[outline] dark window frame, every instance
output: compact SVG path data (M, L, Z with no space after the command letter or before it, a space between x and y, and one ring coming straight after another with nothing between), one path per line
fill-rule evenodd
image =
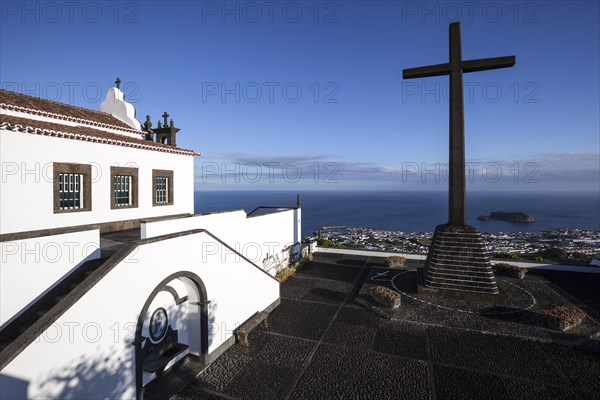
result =
M92 211L92 194L91 171L91 165L87 164L53 162L53 210L54 214L81 212ZM83 185L81 204L79 208L68 208L62 209L60 202L60 174L77 174L82 175L81 185Z
M138 208L138 192L139 172L138 168L130 167L111 166L110 171L110 209L123 209ZM131 176L130 192L131 204L127 205L117 205L115 197L115 176Z
M174 189L174 172L171 170L164 170L152 169L152 206L166 206L174 204ZM167 178L167 202L162 203L157 203L156 198L156 177L163 177Z

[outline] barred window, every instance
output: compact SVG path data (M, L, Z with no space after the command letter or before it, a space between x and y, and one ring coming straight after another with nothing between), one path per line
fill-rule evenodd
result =
M91 165L83 164L53 162L53 209L54 213L64 213L90 211L92 210L92 189L91 176L92 174Z
M60 210L69 210L82 208L83 200L83 174L63 173L59 173L59 194Z
M110 166L111 176L111 192L110 203L111 209L115 209L134 208L138 207L138 168L131 167Z
M132 186L132 176L124 175L114 175L114 191L115 203L114 203L117 207L130 206L132 203L132 194L131 190Z
M152 169L152 205L157 206L174 205L174 174L172 170L162 170Z
M168 192L169 178L161 176L157 176L155 179L155 190L156 188L155 196L156 196L155 200L156 204L165 204L169 202L168 196Z

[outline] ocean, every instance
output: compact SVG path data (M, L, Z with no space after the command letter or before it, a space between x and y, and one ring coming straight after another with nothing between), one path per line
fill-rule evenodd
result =
M404 192L382 191L369 192L363 191L302 191L301 196L302 218L302 236L311 236L318 228L326 226L346 226L367 227L375 229L411 232L431 232L437 225L447 222L447 193L440 191L420 192L416 191ZM484 232L540 231L561 228L574 228L600 231L600 194L591 192L543 192L535 193L513 192L469 192L467 196L467 223ZM248 213L258 206L285 206L294 207L296 203L296 192L284 191L195 191L195 213L242 208ZM534 217L535 222L523 224L492 220L486 222L477 220L477 216L483 214L488 215L491 211L524 212Z

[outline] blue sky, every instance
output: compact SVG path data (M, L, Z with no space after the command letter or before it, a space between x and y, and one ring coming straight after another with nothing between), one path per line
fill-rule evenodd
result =
M600 191L600 10L598 1L481 2L333 1L214 2L210 1L1 2L1 87L95 109L118 75L128 100L135 104L140 122L150 113L155 124L166 109L181 129L177 144L203 153L196 161L196 185L199 190L242 189L334 189L444 190L448 149L447 76L403 81L403 68L448 62L448 23L461 20L463 59L516 55L516 67L465 74L465 127L470 190L575 190Z

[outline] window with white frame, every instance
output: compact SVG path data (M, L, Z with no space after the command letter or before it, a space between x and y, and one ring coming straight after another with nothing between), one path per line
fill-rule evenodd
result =
M174 180L172 170L152 170L152 189L153 195L152 202L153 206L157 206L170 205L174 204L173 192Z
M156 190L155 195L156 196L155 200L156 204L164 204L168 203L168 191L169 181L168 177L161 176L157 176L155 179L155 186Z
M138 168L132 167L127 167L111 166L111 209L134 208L138 207Z
M65 173L59 173L59 194L60 210L70 210L82 208L83 202L83 174Z
M132 186L132 176L126 175L114 175L114 203L116 207L122 207L131 206L132 202L132 194L131 190Z

